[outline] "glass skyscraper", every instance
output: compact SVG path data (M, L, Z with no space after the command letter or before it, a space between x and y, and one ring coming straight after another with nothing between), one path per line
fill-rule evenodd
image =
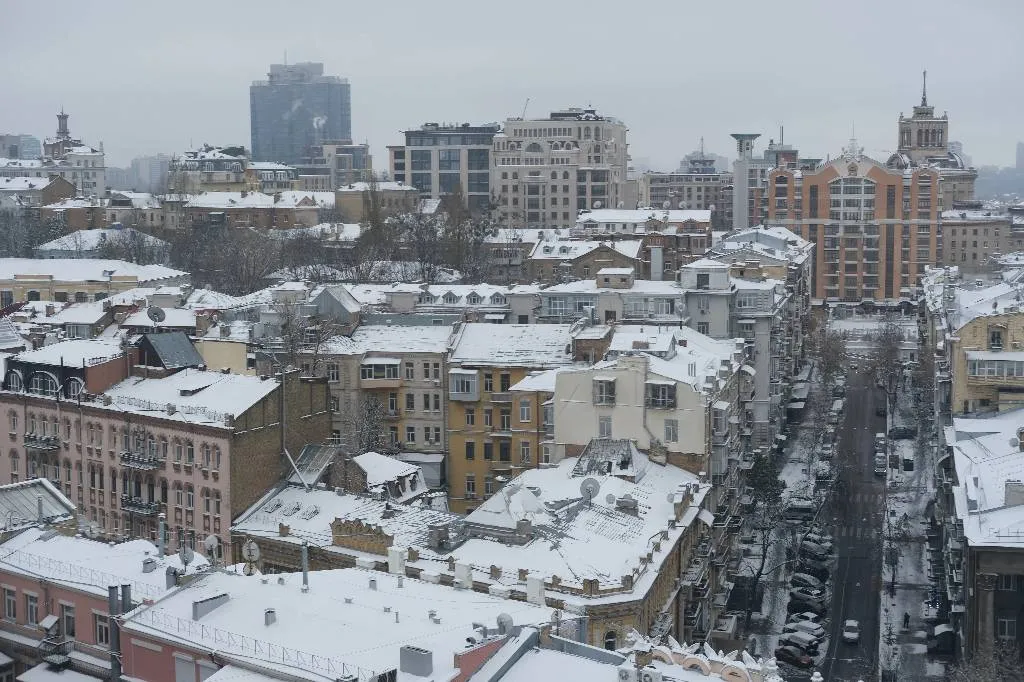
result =
M296 64L271 64L267 80L252 82L250 94L252 159L256 161L273 161L295 165L308 155L309 147L326 141L351 139L351 115L350 86L347 79L323 75L324 67L322 63L305 62Z

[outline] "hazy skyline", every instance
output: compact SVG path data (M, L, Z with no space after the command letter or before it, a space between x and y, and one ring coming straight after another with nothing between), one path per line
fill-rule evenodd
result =
M72 134L90 144L104 143L109 165L125 166L134 156L180 152L203 143L249 145L249 85L281 59L324 62L325 72L351 81L353 138L371 143L377 170L387 169L386 145L402 142L400 131L428 121L484 123L520 115L528 97L527 117L541 117L558 108L590 105L627 123L631 156L658 170L670 170L704 138L707 151L734 157L730 132L761 132L757 153L784 125L786 140L810 157L838 154L854 129L865 152L883 161L896 145L896 119L920 101L921 70L928 69L928 102L951 117L950 139L961 141L975 165L1013 165L1022 129L1024 46L1015 38L1024 4L1000 0L965 4L942 0L891 3L869 0L837 10L835 4L801 0L777 4L651 2L638 5L595 0L589 3L518 2L493 9L461 0L434 4L306 2L290 5L255 0L244 4L183 2L162 6L116 0L93 5L40 0L30 3L4 2L6 30L1 51L9 67L4 76L0 132L52 136L60 107L69 113Z

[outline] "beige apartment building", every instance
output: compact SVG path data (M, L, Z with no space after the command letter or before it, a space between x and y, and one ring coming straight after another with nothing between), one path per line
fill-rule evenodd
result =
M496 199L499 218L505 223L522 224L529 229L574 227L578 209L617 207L626 199L628 152L625 123L598 113L593 109L570 108L541 119L512 118L506 121L502 132L494 136L491 172L491 193Z
M993 211L981 209L945 210L941 216L941 226L944 261L944 265L957 265L962 272L973 272L993 269L999 256L1018 250L1024 246L1022 235L1014 233L1011 216Z
M814 276L811 288L812 298L834 303L888 302L909 301L914 297L925 268L943 259L939 239L940 193L939 172L931 166L895 171L864 155L854 139L841 156L812 170L775 169L769 173L768 224L782 226L815 244Z

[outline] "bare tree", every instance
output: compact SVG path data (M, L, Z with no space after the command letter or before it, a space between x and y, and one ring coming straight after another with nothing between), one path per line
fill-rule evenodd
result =
M389 220L395 232L410 251L411 256L417 267L419 279L428 284L435 282L441 269L444 265L444 220L439 216L417 212L399 215Z
M100 258L118 259L141 264L149 264L166 262L167 251L166 247L154 238L133 228L129 228L113 234L102 240L97 251Z
M392 454L395 449L389 445L383 430L385 408L379 397L371 394L362 397L357 408L344 417L345 435L355 455L371 451Z
M843 335L836 330L825 327L820 335L819 344L822 379L827 386L841 372L843 364L846 358L846 344Z
M191 228L176 234L171 242L170 257L174 266L192 273L193 281L200 286L208 286L236 295L250 293L262 287L268 277L279 266L278 242L253 230L195 223Z
M947 669L945 679L949 682L1024 682L1024 669L1021 665L1020 654L1018 647L1001 643L991 649L976 652L968 659L960 662Z
M759 546L761 551L759 560L751 576L745 607L745 627L749 627L753 611L760 605L754 603L758 585L770 570L767 564L771 547L781 541L786 541L786 537L777 531L782 527L787 504L782 496L786 484L779 479L776 468L769 458L764 455L757 455L747 477L747 483L750 488L755 510L748 517L748 526L753 533L755 543Z
M874 345L872 363L874 374L882 383L888 398L888 407L891 412L895 406L902 376L901 345L903 338L903 331L893 316L887 315L883 320L873 339Z
M319 373L331 340L341 334L342 328L335 320L322 317L314 311L311 304L297 301L273 304L272 308L277 315L280 331L278 344L279 349L278 356L291 366L308 365L308 375L315 375Z

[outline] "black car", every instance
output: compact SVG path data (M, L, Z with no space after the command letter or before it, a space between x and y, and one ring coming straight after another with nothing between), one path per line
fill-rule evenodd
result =
M896 426L891 428L888 434L890 439L897 440L907 440L917 438L917 428L909 426Z
M800 562L795 569L801 573L807 574L824 582L828 580L830 575L829 570L821 566L819 561L813 564Z
M812 602L794 598L791 598L787 605L787 613L791 614L794 613L811 612L822 616L826 615L828 611L828 606L822 602Z
M876 416L882 417L886 417L887 410L886 406L884 404L876 406L875 411Z
M774 650L774 656L777 661L784 662L797 667L804 668L808 668L813 666L813 659L794 646L782 646Z

